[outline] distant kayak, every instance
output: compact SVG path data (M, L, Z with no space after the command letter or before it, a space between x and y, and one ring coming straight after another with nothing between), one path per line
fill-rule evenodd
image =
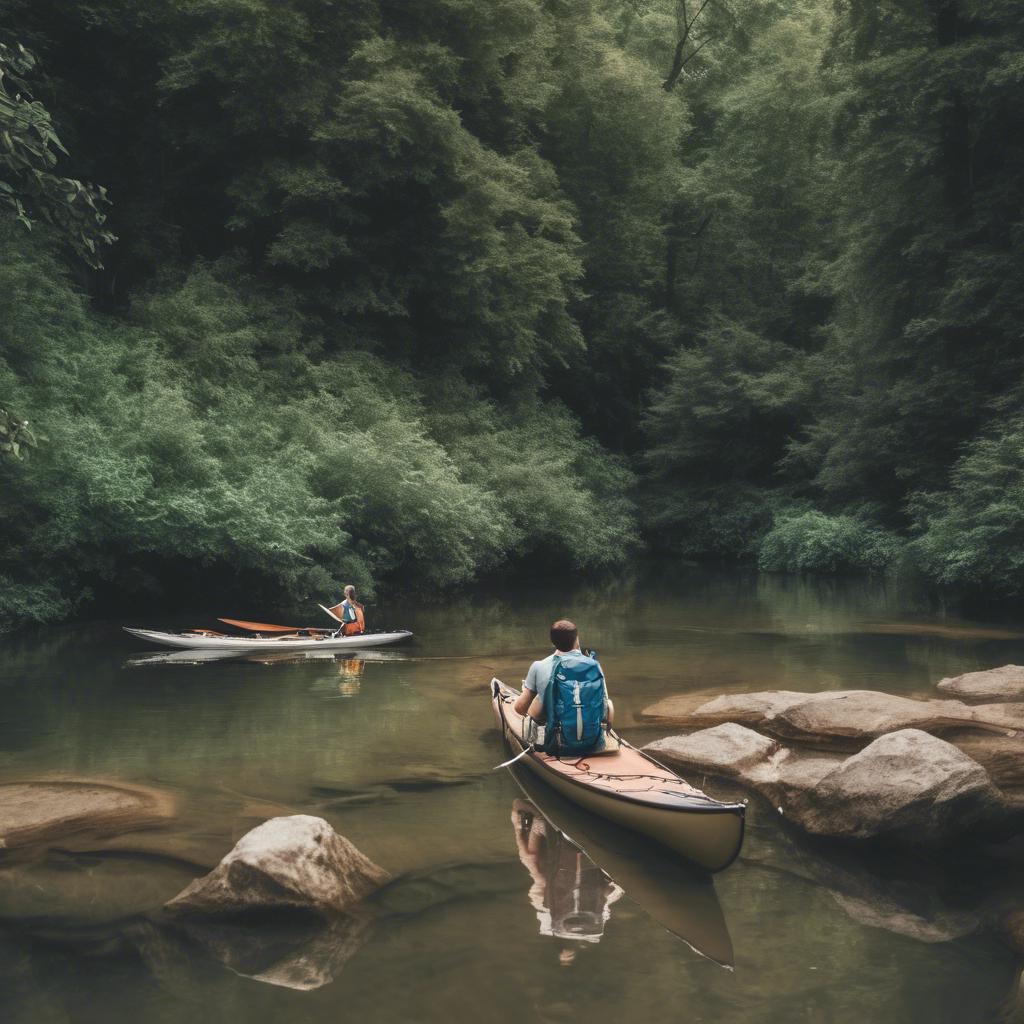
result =
M329 631L302 630L286 634L267 637L259 636L235 636L202 630L173 633L126 627L121 627L129 634L142 640L166 647L194 650L250 652L315 650L320 651L355 650L395 644L413 636L412 631L372 632L348 636L336 635Z
M492 704L498 724L514 754L523 754L517 761L569 800L585 809L627 829L644 834L712 873L728 867L740 853L744 834L745 804L723 803L708 796L653 759L620 739L618 750L562 759L531 749L523 734L524 717L516 713L513 706L518 693L496 678L490 684Z

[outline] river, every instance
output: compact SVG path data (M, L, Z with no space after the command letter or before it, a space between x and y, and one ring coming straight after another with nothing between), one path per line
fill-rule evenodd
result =
M546 627L555 617L570 615L605 666L621 729L638 745L665 733L636 724L635 713L665 694L701 690L868 688L922 696L944 675L1024 660L1024 638L1006 624L966 622L938 613L917 597L880 582L812 580L670 569L620 588L542 586L459 598L445 606L371 608L371 627L411 628L416 639L402 648L345 658L225 659L192 664L147 650L106 621L0 638L0 781L58 775L144 784L174 794L176 820L139 841L68 843L45 854L0 858L0 1020L7 1022L386 1022L648 1020L783 1022L984 1021L1022 1010L1012 999L1021 965L982 922L986 880L959 859L911 860L807 844L752 798L744 854L710 883L642 843L607 834L495 766L505 755L491 716L485 685L493 675L518 683L532 659L547 653ZM373 920L345 931L258 928L203 937L160 926L158 907L266 817L288 813L319 814L397 879L373 901ZM140 613L127 625L208 625L208 621L152 621ZM737 791L708 779L709 793L733 797Z

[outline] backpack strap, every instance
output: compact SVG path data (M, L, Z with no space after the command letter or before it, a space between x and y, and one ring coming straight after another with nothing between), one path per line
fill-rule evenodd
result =
M553 752L557 747L557 740L559 729L555 716L555 695L556 691L555 676L560 663L560 657L557 652L553 655L552 668L545 691L543 704L545 717L545 737L544 748L546 752Z

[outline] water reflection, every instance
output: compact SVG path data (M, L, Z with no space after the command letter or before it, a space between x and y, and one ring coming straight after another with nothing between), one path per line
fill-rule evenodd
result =
M125 932L152 971L158 975L172 962L185 975L195 972L194 958L198 952L206 960L221 964L233 973L265 984L302 991L317 989L333 982L366 940L370 919L365 916L348 916L326 922L297 914L258 922L207 921L200 923L176 923L171 927L157 927L146 921L128 928Z
M519 858L534 880L527 897L536 912L541 934L573 943L595 943L600 941L613 904L622 896L623 890L608 878L587 855L547 821L530 802L517 798L513 801L511 817ZM570 944L562 949L559 958L563 964L572 963L577 949Z
M733 967L733 946L711 877L692 868L656 844L583 811L534 778L530 772L517 766L510 770L527 799L515 798L511 814L519 857L534 879L528 897L538 916L541 932L566 940L594 942L600 941L614 905L624 893L653 919L701 955L725 967ZM564 951L561 962L572 962Z
M347 658L339 661L338 674L339 674L338 689L339 695L343 697L352 697L357 695L360 688L362 675L365 670L365 663L362 659Z
M137 655L127 658L123 663L126 668L150 667L164 665L170 666L203 665L221 662L240 664L276 665L281 664L308 664L312 662L336 662L342 665L359 665L354 671L361 672L363 664L369 661L382 662L407 661L415 659L395 653L371 651L359 652L304 651L247 652L206 650L177 650Z

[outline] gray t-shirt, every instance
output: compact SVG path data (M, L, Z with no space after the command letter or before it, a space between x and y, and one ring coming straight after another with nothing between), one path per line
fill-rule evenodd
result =
M525 688L532 691L543 700L545 690L549 684L553 673L555 657L554 653L546 658L532 663L524 681ZM571 652L559 652L563 654L573 654L580 655L581 652L578 648Z

